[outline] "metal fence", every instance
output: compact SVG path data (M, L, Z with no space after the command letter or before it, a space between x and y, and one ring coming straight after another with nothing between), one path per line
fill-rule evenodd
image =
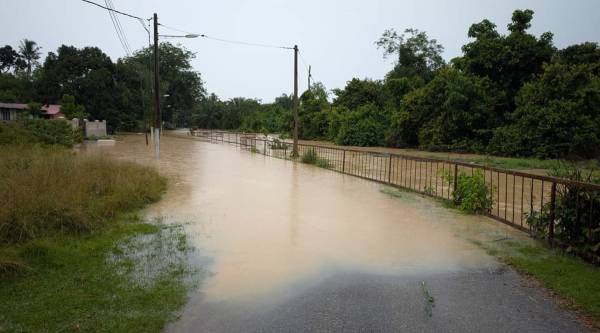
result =
M447 160L411 156L402 154L378 152L308 144L298 144L300 157L312 149L322 161L321 165L331 170L401 188L407 189L437 198L452 199L452 194L457 185L458 176L462 173L472 176L476 171L482 174L491 196L492 204L486 215L523 231L529 231L530 227L527 222L528 217L541 212L544 207L552 222L547 226L546 235L552 242L554 235L557 191L573 190L578 192L574 213L578 220L580 215L589 221L579 221L592 230L600 228L600 221L594 219L598 208L593 205L600 192L600 185L575 181L559 178ZM192 131L191 135L213 142L220 142L234 144L257 153L278 158L291 159L292 143L282 141L261 135L219 131ZM579 206L579 191L595 199L582 202Z

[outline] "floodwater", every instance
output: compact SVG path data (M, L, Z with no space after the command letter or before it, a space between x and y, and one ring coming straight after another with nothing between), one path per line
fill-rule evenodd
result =
M467 240L463 233L483 225L508 233L513 232L486 218L461 214L444 208L436 201L410 193L398 192L400 198L390 195L383 185L312 166L251 153L227 144L213 144L185 138L163 137L160 162L155 160L151 146L146 146L143 135L126 135L113 146L86 145L82 150L155 166L171 179L169 189L162 200L148 209L148 217L163 217L166 221L185 224L194 244L203 260L199 261L209 273L192 298L195 305L210 302L242 302L259 299L275 301L279 298L287 297L338 271L362 272L389 275L418 275L493 268L498 264L482 250ZM189 308L184 316L194 314Z

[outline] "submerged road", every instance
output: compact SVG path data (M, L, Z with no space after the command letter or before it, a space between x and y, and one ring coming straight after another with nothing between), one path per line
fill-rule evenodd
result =
M145 146L143 136L126 136L114 146L90 148L120 158L158 165L162 173L171 176L170 188L164 199L150 208L148 215L176 223L185 223L199 255L195 263L205 273L178 320L169 325L167 332L512 332L580 332L586 330L569 313L559 309L552 299L507 267L499 263L472 242L481 238L524 238L520 233L487 218L463 215L444 208L438 202L414 194L390 191L382 185L307 165L257 155L225 144L212 144L189 139L164 137L160 163L153 159L151 149Z

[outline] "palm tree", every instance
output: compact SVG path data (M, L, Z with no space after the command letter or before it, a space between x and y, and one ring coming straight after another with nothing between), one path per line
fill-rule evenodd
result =
M36 42L27 39L23 39L20 43L19 49L19 53L21 57L25 60L26 64L27 72L27 77L31 79L31 74L33 66L37 64L37 61L40 57L40 53L41 47L38 47Z

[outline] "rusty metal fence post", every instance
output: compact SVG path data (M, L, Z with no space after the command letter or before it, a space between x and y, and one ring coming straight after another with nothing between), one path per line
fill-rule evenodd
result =
M343 156L342 160L343 158L342 165L342 173L345 173L345 161L346 151L344 148L343 153L343 155L342 158Z
M391 154L387 155L389 156L388 167L388 183L391 183L391 174L392 160L392 156Z
M551 246L553 244L554 234L555 209L556 207L556 182L552 182L551 191L550 213L549 224L548 235ZM541 214L542 209L541 207L540 212Z
M456 191L458 184L458 165L456 164L454 164L454 171L453 188L453 192L457 192Z

